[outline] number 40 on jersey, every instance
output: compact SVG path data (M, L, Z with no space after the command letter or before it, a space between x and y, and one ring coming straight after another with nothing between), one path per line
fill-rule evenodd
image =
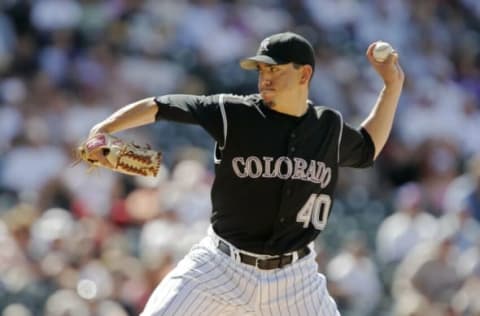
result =
M303 228L307 228L311 222L313 227L318 230L323 230L326 226L331 204L331 196L324 194L311 194L307 201L297 214L296 221L303 224Z

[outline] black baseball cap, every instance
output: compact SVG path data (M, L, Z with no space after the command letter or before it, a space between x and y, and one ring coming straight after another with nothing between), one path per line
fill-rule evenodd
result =
M285 32L272 35L263 40L260 45L255 56L246 58L240 61L240 66L245 69L250 70L257 69L257 64L258 62L275 65L294 63L302 65L311 65L313 70L315 67L315 54L312 45L302 36L292 32Z

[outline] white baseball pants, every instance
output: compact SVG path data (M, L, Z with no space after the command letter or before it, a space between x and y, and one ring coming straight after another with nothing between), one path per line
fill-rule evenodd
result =
M201 315L211 316L218 315L257 315L340 316L335 303L327 291L325 277L319 273L313 249L309 255L280 269L264 270L239 262L217 249L219 237L210 229L208 236L192 248L189 252L156 288L149 299L141 316L180 315L178 316Z

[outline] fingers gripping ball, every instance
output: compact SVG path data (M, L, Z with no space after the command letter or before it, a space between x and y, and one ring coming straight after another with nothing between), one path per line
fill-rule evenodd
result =
M376 61L381 62L385 61L393 51L392 47L389 43L381 41L377 41L373 50L373 56Z
M77 148L77 154L78 160L84 161L93 166L107 168L122 173L130 175L157 176L159 169L162 158L162 154L147 147L143 147L130 143L125 142L121 139L105 133L101 133L95 135L88 139Z

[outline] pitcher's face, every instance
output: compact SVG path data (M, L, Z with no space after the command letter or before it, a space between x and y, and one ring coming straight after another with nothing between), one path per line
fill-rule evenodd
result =
M301 69L294 67L293 63L278 65L273 65L262 63L258 63L258 90L266 106L273 107L284 100L287 95L291 94L292 90L296 90L301 84Z

